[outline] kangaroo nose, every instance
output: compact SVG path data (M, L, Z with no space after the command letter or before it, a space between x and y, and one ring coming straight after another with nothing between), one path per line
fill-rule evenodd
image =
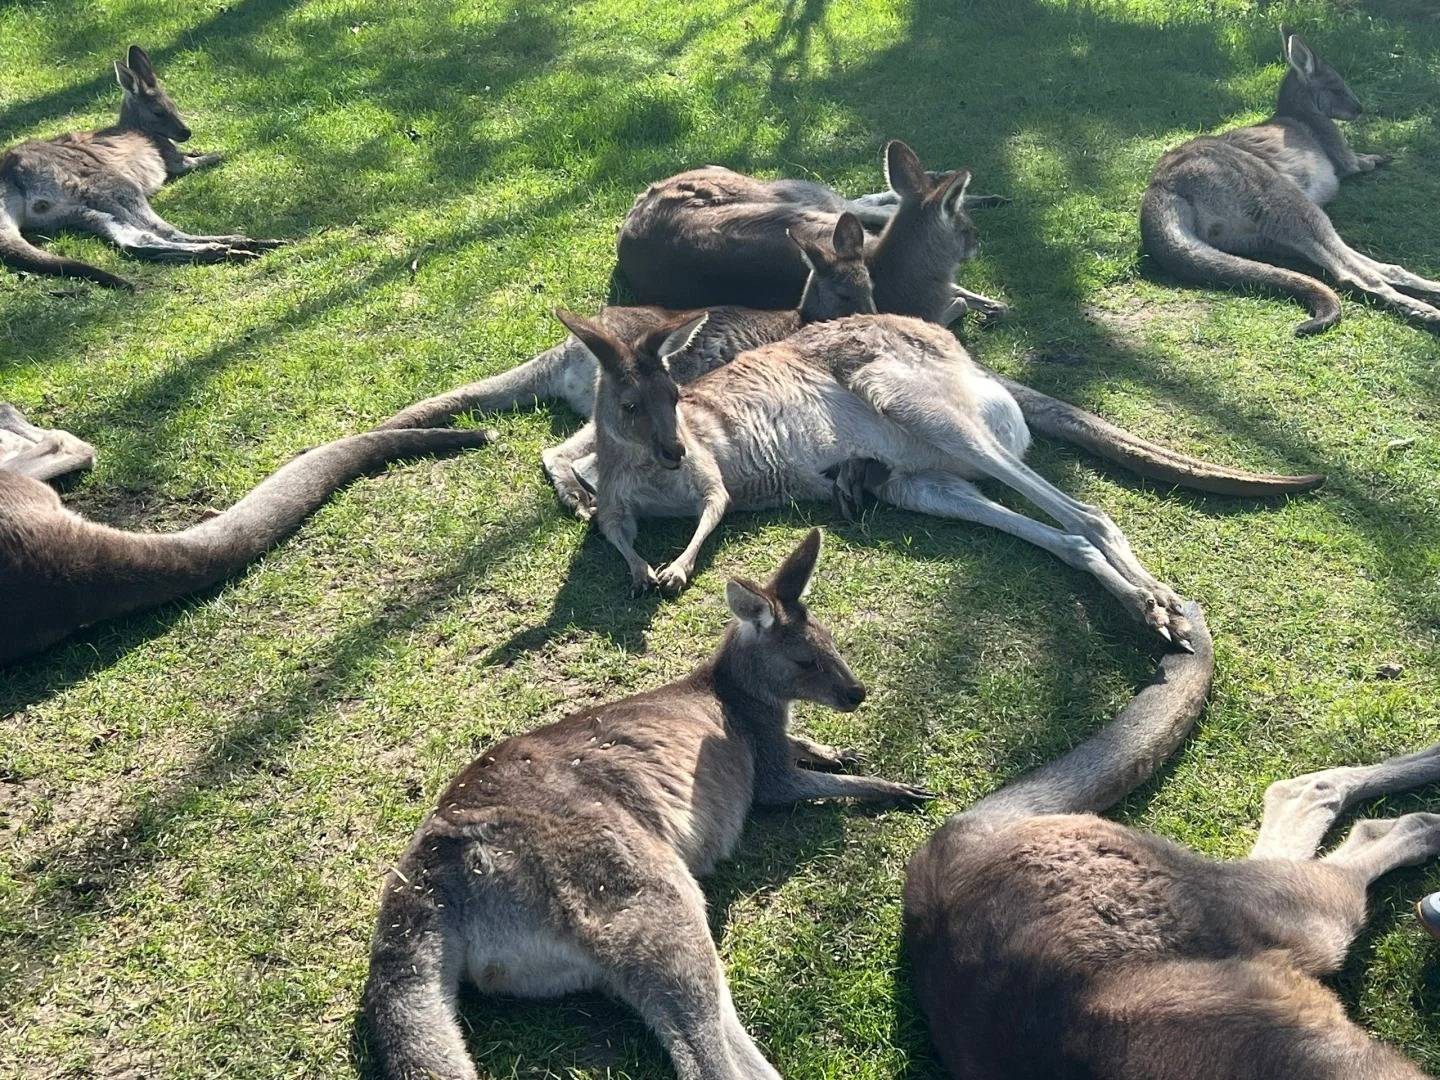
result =
M858 708L860 704L864 701L867 695L867 691L863 685L857 683L845 690L844 695L846 703L852 708Z
M678 468L685 454L684 446L678 442L670 446L664 446L660 450L661 463L670 468Z

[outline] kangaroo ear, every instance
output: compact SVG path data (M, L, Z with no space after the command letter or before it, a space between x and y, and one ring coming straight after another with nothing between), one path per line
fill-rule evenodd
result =
M1313 51L1298 33L1290 32L1284 37L1286 58L1288 65L1304 78L1308 79L1314 75L1317 67L1317 60ZM1282 35L1286 34L1286 28L1282 28Z
M704 311L677 326L668 333L658 347L657 352L661 360L667 360L672 356L682 352L687 348L708 320L709 312Z
M128 94L140 94L140 84L134 72L122 62L117 60L114 64L117 84Z
M837 220L832 237L832 243L836 256L843 260L855 260L863 257L865 234L861 221L851 212L843 212Z
M555 317L578 339L604 369L619 374L624 372L627 351L624 345L601 325L562 308L557 308L554 312Z
M967 169L962 169L951 175L946 182L947 186L943 195L942 205L944 210L952 216L962 211L964 198L972 177L971 171Z
M153 89L157 84L157 78L149 57L143 49L137 45L131 45L128 51L128 66L142 83Z
M769 629L775 623L775 611L773 601L762 587L752 581L742 578L732 578L726 584L726 602L732 614L744 623L761 630Z
M822 546L822 534L820 529L816 528L811 530L779 567L769 583L769 588L783 604L793 604L802 599L808 590L818 561Z
M908 145L899 140L891 140L885 148L885 171L887 182L892 190L903 198L910 197L923 197L930 192L930 181L918 158Z

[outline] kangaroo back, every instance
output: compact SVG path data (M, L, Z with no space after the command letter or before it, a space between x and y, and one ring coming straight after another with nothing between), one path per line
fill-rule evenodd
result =
M30 486L15 498L0 498L0 608L11 614L0 629L0 663L46 648L84 625L156 605L216 583L232 575L284 538L341 486L396 458L484 445L492 436L484 431L441 429L373 432L340 439L307 452L276 471L230 509L208 521L179 533L146 535L117 530L85 520L61 508L47 487L24 477L6 475L7 484ZM41 492L49 494L49 500L35 501Z

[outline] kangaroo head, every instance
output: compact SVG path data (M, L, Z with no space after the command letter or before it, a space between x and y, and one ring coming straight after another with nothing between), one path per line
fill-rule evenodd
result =
M964 209L965 194L971 179L970 169L963 169L944 174L928 174L912 149L900 140L890 140L885 149L885 171L888 184L900 199L900 204L882 236L882 242L899 240L957 264L974 256L979 246L978 231Z
M810 271L798 309L804 322L829 320L855 314L873 314L876 310L870 273L863 259L865 236L863 226L853 214L845 212L837 219L829 247L805 237L788 233Z
M669 371L669 358L685 350L708 318L708 312L688 313L670 321L628 344L595 322L561 309L554 314L597 360L601 371L596 394L595 423L609 435L648 448L655 460L665 468L678 469L686 452L679 434L679 389Z
M746 691L783 702L805 700L846 712L854 711L864 701L867 691L840 656L830 632L810 615L803 599L811 581L822 546L820 529L812 529L764 586L745 578L733 578L726 584L726 601L735 619L723 648L728 651L732 669L743 679Z
M1306 104L1320 115L1339 120L1354 120L1362 111L1362 105L1338 72L1318 56L1301 35L1282 24L1280 31L1288 70L1280 92L1282 100L1299 104Z
M120 119L121 126L165 137L177 142L184 142L191 137L191 130L181 117L174 102L162 89L147 53L136 44L129 47L127 62L115 61L116 79L123 92Z

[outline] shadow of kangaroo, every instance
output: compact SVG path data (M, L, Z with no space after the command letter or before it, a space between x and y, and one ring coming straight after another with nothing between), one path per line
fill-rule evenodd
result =
M111 287L134 288L129 281L86 263L47 252L27 242L22 232L43 229L70 228L99 234L133 257L156 260L203 262L255 258L258 251L282 245L283 241L254 239L241 235L196 235L185 233L158 216L148 201L168 180L221 161L220 153L186 154L175 145L190 139L191 131L159 83L145 50L131 45L127 63L115 62L116 78L123 92L119 121L114 127L17 144L0 156L0 260L13 268L43 274L84 278Z
M910 785L828 771L851 765L852 755L787 734L792 701L805 700L848 712L858 708L866 693L803 601L822 546L820 530L812 530L764 586L739 577L728 581L725 598L734 617L713 656L677 682L575 715L491 747L452 780L384 885L365 998L369 1031L390 1080L474 1080L476 1074L454 1011L459 982L466 978L484 992L543 998L601 988L636 1009L665 1046L682 1080L779 1080L736 1014L706 918L705 899L696 880L735 849L752 805L778 805L831 796L915 804L931 795Z
M758 348L680 388L667 371L706 317L688 316L635 342L623 342L601 326L561 310L556 316L596 355L602 372L596 397L598 525L629 565L633 589L681 590L688 581L704 541L730 509L761 509L804 499L831 498L852 485L903 509L987 525L1037 545L1096 578L1142 624L1183 647L1186 639L1179 597L1142 567L1119 529L1101 509L1073 500L1029 468L1022 459L1031 439L1027 416L1039 417L1038 428L1148 473L1238 494L1282 494L1314 489L1324 478L1267 476L1226 469L1158 448L1094 416L1027 388L997 379L976 364L949 331L928 322L891 315L856 316L808 326L782 342ZM658 574L634 548L638 517L696 515L701 518L687 548ZM993 478L1016 490L1062 525L1058 530L985 497L973 480Z
M1168 841L1094 816L1146 781L1184 739L1203 707L1214 664L1201 612L1191 608L1193 656L1167 654L1155 682L1143 689L1106 728L1079 747L947 820L910 861L904 893L904 936L916 992L941 1059L956 1080L1033 1077L1097 1080L1422 1080L1427 1075L1351 1021L1335 994L1318 980L1337 971L1366 917L1366 888L1384 873L1440 856L1440 815L1425 813L1357 821L1344 842L1324 857L1315 857L1325 835L1345 809L1375 797L1440 781L1440 746L1371 766L1333 768L1274 783L1267 789L1260 834L1248 858L1221 862Z
M1308 275L1245 257L1266 253L1298 257L1323 268L1338 281L1372 295L1431 326L1440 326L1440 309L1398 291L1404 289L1440 297L1440 283L1358 253L1341 239L1322 207L1336 195L1341 179L1374 169L1388 160L1381 155L1356 155L1334 121L1356 119L1362 106L1342 78L1300 36L1282 25L1281 36L1288 69L1281 84L1275 114L1261 124L1191 140L1161 156L1143 198L1140 219L1143 247L1161 266L1177 276L1202 283L1266 286L1293 296L1306 305L1312 317L1294 328L1297 337L1318 333L1337 323L1341 315L1340 299L1329 287Z
M726 363L745 350L783 339L808 323L876 310L868 271L862 258L864 235L862 224L852 214L842 213L824 243L797 236L791 241L810 273L794 310L765 310L734 306L715 307L687 350L670 366L673 379L682 384ZM593 410L598 369L591 353L571 334L562 343L505 372L412 404L380 425L381 429L427 427L446 423L464 412L503 410L523 403L560 398L586 418ZM588 422L565 442L542 452L543 467L563 506L587 520L593 513L593 500L575 476L574 466L594 453L594 426ZM634 338L671 322L683 312L652 306L606 306L594 319L622 338Z
M191 528L168 534L136 534L91 522L64 508L58 495L44 481L91 464L94 450L68 433L41 429L27 423L13 405L0 404L0 611L0 664L35 653L87 625L157 605L231 577L294 530L338 488L394 459L482 446L494 436L478 430L444 429L374 432L343 438L310 450L280 468L229 509Z
M819 183L784 179L767 182L714 165L686 172L653 184L639 196L623 222L617 241L618 268L640 300L679 309L734 302L768 309L794 305L806 280L807 269L786 236L824 237L833 228L838 214L852 212L868 225L883 226L878 236L866 236L866 252L879 312L909 315L948 325L971 308L989 318L1005 314L1007 305L954 285L955 272L978 250L978 233L965 211L970 170L928 174L910 147L893 139L883 151L888 191L850 200ZM986 195L969 201L970 205L994 204L1002 199Z

